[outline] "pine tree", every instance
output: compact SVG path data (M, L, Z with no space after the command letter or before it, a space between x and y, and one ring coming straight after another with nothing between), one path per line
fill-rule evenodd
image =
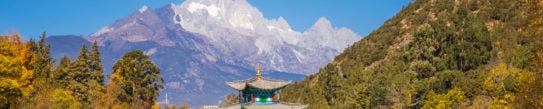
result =
M92 47L92 51L88 50L86 45L84 43L78 56L74 61L70 63L68 57L63 57L62 61L58 68L55 71L54 77L58 80L59 83L68 86L67 89L72 92L73 96L81 103L83 107L93 107L97 106L96 101L104 94L103 73L103 69L101 63L101 58L98 47L95 42ZM64 65L68 63L71 65Z
M73 80L69 83L68 87L73 93L75 98L80 102L82 102L82 104L88 104L89 101L87 92L88 94L89 89L86 84L90 75L89 70L88 63L87 65L88 59L88 54L87 56L88 51L86 45L83 45L80 51L80 53L76 60L73 62L69 68L70 69L70 73L69 77Z
M31 40L30 45L30 51L35 55L33 58L34 61L31 69L35 70L32 76L32 85L34 90L31 93L28 103L32 103L35 109L36 108L50 108L51 104L50 99L49 101L51 88L50 84L54 83L51 80L52 66L54 62L54 61L50 53L50 50L51 46L47 44L46 45L45 39L46 41L46 32L43 32L43 33L38 42L34 42L34 40Z
M103 68L102 64L101 63L101 56L99 50L99 46L98 46L96 41L94 41L92 46L92 50L90 52L89 50L88 65L89 73L90 75L86 84L89 88L89 92L87 93L89 97L89 101L91 102L95 101L100 98L99 97L105 93L103 81L104 81ZM91 106L94 107L96 103L91 103Z
M35 61L33 64L34 73L33 77L34 79L35 89L40 89L47 88L48 83L48 79L50 76L52 70L52 66L54 62L54 61L50 53L50 48L51 46L46 44L45 42L46 38L46 32L43 32L43 33L38 42L34 42L34 40L31 40L30 50L35 54Z
M54 84L52 84L58 88L61 88L66 86L69 85L69 81L71 81L71 79L69 76L70 72L68 71L70 70L69 67L71 63L71 62L70 58L65 55L61 58L59 65L55 68L55 69L52 74L52 81L54 81Z
M101 55L99 50L99 46L98 46L96 41L94 41L92 46L92 50L89 53L89 70L91 73L91 79L103 84L104 78L103 71L103 67L101 63Z

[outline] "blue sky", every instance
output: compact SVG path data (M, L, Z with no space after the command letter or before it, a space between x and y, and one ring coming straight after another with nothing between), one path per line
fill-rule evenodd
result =
M154 8L158 8L173 2L175 4L181 4L183 0L0 0L0 33L19 33L26 39L33 37L38 37L43 31L47 31L47 35L88 35L98 30L104 26L124 17L137 10L144 5ZM275 18L282 16L286 19L292 28L297 31L304 31L316 22L319 17L323 16L329 19L334 27L346 27L363 36L378 28L382 23L392 17L412 0L248 0L248 2L259 9L266 18Z

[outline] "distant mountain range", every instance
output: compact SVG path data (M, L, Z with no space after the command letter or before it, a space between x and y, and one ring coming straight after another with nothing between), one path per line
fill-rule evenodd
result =
M292 30L287 22L281 17L274 19L266 19L258 9L252 6L244 0L188 0L179 5L169 4L159 9L154 9L144 6L130 15L104 27L96 32L88 36L50 36L46 41L52 45L52 53L58 60L61 55L67 55L73 58L77 55L82 44L89 44L93 41L97 41L101 48L103 64L107 73L111 72L111 67L115 60L121 57L123 53L133 50L143 50L161 69L161 74L165 79L165 88L161 92L161 96L158 101L164 100L164 95L168 92L170 103L180 104L185 101L194 106L209 104L216 104L229 93L236 93L225 85L226 81L249 78L255 75L254 67L258 64L262 65L264 76L280 79L291 80L300 80L309 74L315 73L319 68L332 60L334 56L341 52L349 45L362 38L347 28L338 28L332 27L330 21L323 17L318 20L312 27L302 33Z

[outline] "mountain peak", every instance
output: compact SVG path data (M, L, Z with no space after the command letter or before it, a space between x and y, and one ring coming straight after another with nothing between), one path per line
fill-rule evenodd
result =
M319 30L330 29L328 30L332 29L333 29L333 28L330 21L325 17L320 17L310 29L317 29Z
M144 5L139 9L140 14L141 13L142 13L148 10L148 6Z
M321 17L316 21L315 25L316 25L331 26L331 22L325 17Z
M234 29L235 28L250 30L255 30L256 26L255 20L263 19L262 13L257 9L244 0L189 0L184 2L177 8L176 13L181 16L181 19L186 19L186 21L193 21L191 22L187 22L181 21L182 26L187 29L192 31L191 26L196 26L204 24L216 24L222 26L228 25ZM197 30L203 32L208 31L204 29L206 28L194 27L203 30ZM195 23L195 25L189 24L190 23Z
M247 3L247 1L245 0L187 0L183 3L201 3L209 5L211 4L215 4L217 5L223 3L229 4L232 3Z

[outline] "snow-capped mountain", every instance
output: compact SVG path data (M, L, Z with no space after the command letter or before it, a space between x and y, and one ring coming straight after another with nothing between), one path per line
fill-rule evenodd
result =
M226 54L229 56L240 57L245 60L251 62L262 63L264 67L276 70L304 74L311 74L318 70L318 67L322 66L326 63L330 62L333 57L349 45L358 40L360 36L345 28L338 29L331 26L330 21L323 17L318 20L310 29L304 32L293 31L287 21L280 17L276 19L266 19L258 9L252 6L244 0L189 0L175 7L175 14L174 22L178 24L188 31L206 36L214 44L222 49L235 49ZM237 52L241 50L246 52Z
M274 19L264 18L262 13L256 8L244 0L187 0L180 5L170 4L158 9L154 9L144 6L130 15L104 27L92 34L83 38L90 42L97 41L102 48L103 62L107 73L111 71L111 65L125 52L136 49L144 51L161 69L161 73L165 80L165 88L160 94L167 93L171 96L178 96L169 101L187 102L193 105L214 104L228 93L236 93L226 86L225 82L254 76L254 68L257 64L261 65L264 71L264 76L271 76L279 79L300 80L306 75L314 73L322 66L332 61L333 57L349 45L362 38L347 28L337 28L332 26L330 21L323 17L318 20L311 28L302 32L292 30L287 21L281 17ZM57 37L48 42L61 46L68 44L73 46L67 41L53 41L57 40L68 40L61 37ZM58 47L52 46L52 51L63 51ZM63 54L52 54L59 57ZM65 37L72 39L78 37ZM79 49L79 46L72 49Z

